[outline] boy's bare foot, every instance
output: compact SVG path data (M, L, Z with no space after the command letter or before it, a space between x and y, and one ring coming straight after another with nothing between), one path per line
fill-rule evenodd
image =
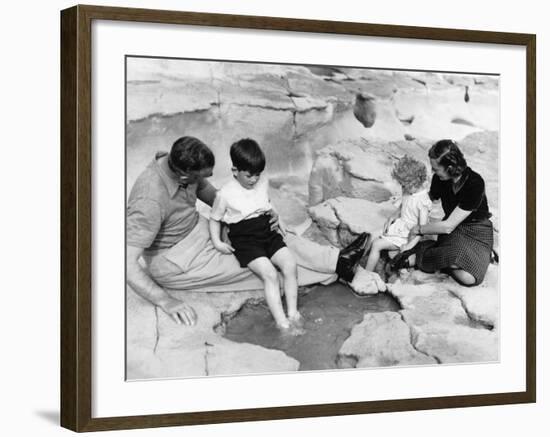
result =
M303 335L306 332L304 328L299 326L291 325L287 328L281 328L279 325L279 329L282 335L286 337L295 337Z
M291 327L291 325L288 319L285 318L283 321L277 322L276 323L277 328L282 331L285 331L290 329Z
M277 326L281 333L286 336L290 336L293 337L302 335L306 332L305 331L302 326L298 326L291 322L287 325L283 324L277 324Z
M294 327L302 328L304 325L304 319L299 311L294 312L296 313L290 314L288 315L288 319L291 325Z

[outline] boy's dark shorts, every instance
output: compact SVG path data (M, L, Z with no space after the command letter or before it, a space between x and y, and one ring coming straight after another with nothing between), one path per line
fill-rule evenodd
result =
M276 232L271 230L269 222L271 215L264 215L229 225L229 232L228 236L231 242L232 247L235 249L234 254L239 262L241 267L246 267L252 260L262 257L267 257L269 260L277 251L286 246L281 235Z

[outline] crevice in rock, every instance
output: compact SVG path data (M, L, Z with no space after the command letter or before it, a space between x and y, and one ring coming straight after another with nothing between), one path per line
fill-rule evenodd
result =
M293 112L292 110L292 114L293 132L293 140L296 140L298 137L297 124L296 115L297 117L297 112L295 109Z
M417 347L417 343L418 339L412 327L407 322L402 312L398 311L399 314L402 320L407 326L409 328L410 336L410 343L413 348L414 349L419 353L433 359L438 363L436 364L442 364L442 362L437 356L433 355L421 350Z
M350 171L348 171L349 174L355 178L364 181L369 182L384 183L384 182L378 179L369 177L362 176Z
M246 107L258 109L272 110L275 111L290 111L294 112L294 110L290 108L286 107L274 107L276 106L258 104L244 103L243 103L234 102L230 104L235 106L242 107Z
M481 329L485 329L490 331L494 331L494 325L488 322L475 317L468 308L466 304L460 295L456 294L452 289L447 289L450 296L457 299L460 303L465 313L470 321L473 328Z
M159 320L158 311L158 307L156 306L154 307L155 313L155 323L156 333L155 344L153 350L153 354L156 354L160 338Z
M208 376L210 375L209 369L208 356L208 349L209 347L213 347L214 345L209 343L205 341L204 343L205 347L204 360L205 371L205 375Z
M220 120L221 120L224 115L224 114L222 111L222 104L221 91L218 89L216 89L217 99L217 101L213 106L217 107L218 116Z
M419 83L424 86L427 87L427 82L422 80L418 78L412 78L412 80L418 83Z
M128 80L126 83L129 85L146 85L159 84L162 82L159 80Z
M299 94L292 91L290 85L290 81L289 83L288 77L285 77L286 81L286 85L287 95L292 103L294 107L294 110L292 110L292 116L293 134L292 136L295 141L298 137L297 122L296 118L298 110L298 108L295 101L294 102L294 97L299 97Z
M220 315L220 321L216 324L212 328L215 333L222 336L225 334L226 327L229 321L235 317L244 309L246 305L256 305L266 301L261 298L249 298L242 302L241 306L237 309L235 311L223 312Z
M217 102L210 102L210 106L201 108L194 109L187 111L182 111L171 113L163 113L157 112L149 114L147 116L130 120L128 120L127 124L132 124L146 121L156 119L154 118L161 119L167 119L179 116L190 114L198 114L210 111L212 108L217 106Z

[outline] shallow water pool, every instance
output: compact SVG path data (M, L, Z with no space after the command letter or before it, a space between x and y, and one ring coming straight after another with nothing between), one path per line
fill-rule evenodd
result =
M342 367L338 362L338 353L343 343L349 337L352 327L361 322L365 313L372 312L396 311L401 308L394 298L384 293L362 298L355 297L348 287L338 283L325 286L317 286L305 292L301 292L299 298L299 309L305 320L305 334L298 336L283 334L278 330L265 302L248 302L235 314L225 321L225 337L236 342L244 342L282 351L300 362L299 370L313 370L334 369Z

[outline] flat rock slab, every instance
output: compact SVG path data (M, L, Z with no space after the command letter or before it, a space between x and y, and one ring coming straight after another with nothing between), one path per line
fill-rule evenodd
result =
M418 284L411 281L407 283L397 282L390 287L388 292L398 299L403 309L400 311L404 320L410 327L415 348L442 363L490 362L499 360L499 335L498 330L480 320L473 318L474 310L469 310L465 303L469 300L458 298L457 286L441 275L442 282L434 281L430 283ZM476 293L475 286L461 291L462 295L471 292Z
M237 311L247 300L260 298L261 292L218 293L185 293L185 302L194 308L198 316L197 324L192 327L176 324L163 312L138 296L129 288L127 294L127 329L128 333L127 352L127 378L131 380L136 379L180 377L192 377L212 375L230 375L255 373L297 371L299 362L282 352L244 343L234 343L224 338L215 329L222 321L223 315Z
M204 82L196 81L188 83L158 83L144 81L146 82L132 82L127 84L128 89L127 92L128 97L127 102L127 121L135 121L143 119L155 114L164 116L187 112L196 112L209 110L212 106L217 104L218 100L218 95L216 90L210 82Z
M346 363L356 368L436 364L436 359L415 349L411 341L411 331L409 327L403 320L399 313L391 312L365 314L363 321L353 328L350 336L343 345L339 354L341 367L347 367Z

